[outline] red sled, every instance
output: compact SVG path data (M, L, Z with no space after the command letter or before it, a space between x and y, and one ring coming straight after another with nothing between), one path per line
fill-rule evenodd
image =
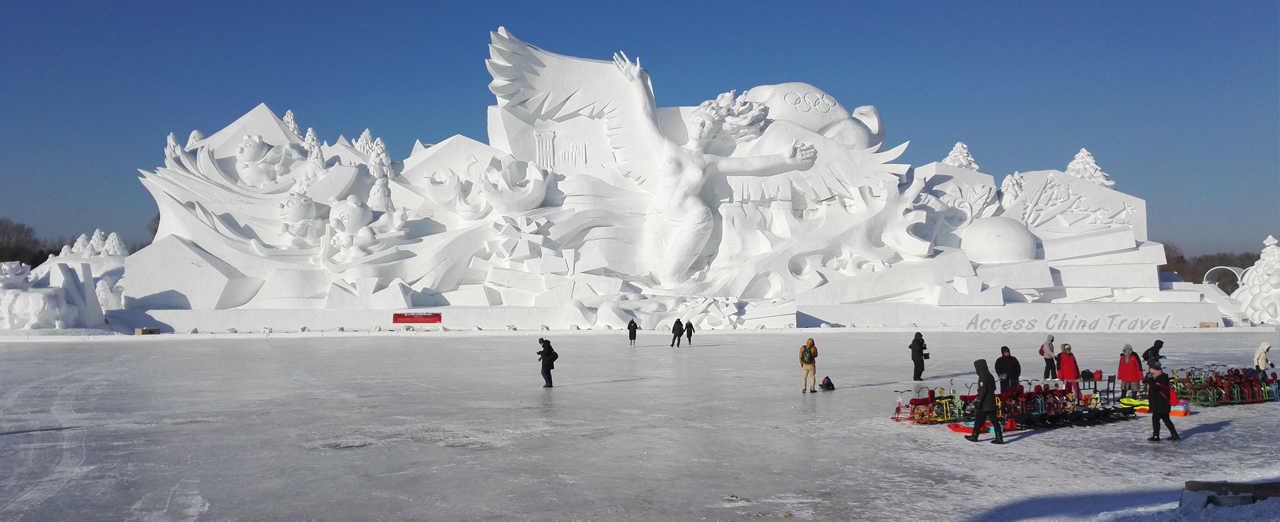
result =
M948 428L955 432L968 434L972 434L973 430L972 422L967 425L962 423L953 423L948 425ZM1016 431L1016 424L1013 419L1007 419L1003 431L1007 432ZM992 423L986 422L980 431L980 433L990 433L992 429Z

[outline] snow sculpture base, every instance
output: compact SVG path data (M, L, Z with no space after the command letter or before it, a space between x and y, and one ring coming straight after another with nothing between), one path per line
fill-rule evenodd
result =
M940 307L909 303L888 303L837 305L806 305L797 307L797 327L819 327L824 324L856 328L910 328L989 333L1037 332L1155 332L1199 327L1203 322L1222 327L1219 309L1211 303L1191 302L1187 303L1105 303L1053 304L1011 304L990 307L968 306Z
M266 329L280 333L300 332L303 328L312 332L344 330L367 332L375 328L383 330L401 330L410 325L417 331L448 329L455 331L464 330L503 331L514 328L518 331L539 331L544 327L554 330L625 330L627 314L595 313L590 317L572 314L563 307L448 306L394 310L307 310L287 309L265 310L232 309L228 310L113 310L107 312L108 321L116 328L159 327L163 333L182 333L191 331L220 333L233 329L238 332L260 332ZM794 303L783 303L778 306L747 314L739 325L705 323L707 329L733 328L754 330L760 328L771 329L794 328L797 315ZM440 313L443 321L438 324L407 324L394 322L393 318L396 313ZM671 320L643 325L646 330L670 331Z
M740 325L708 325L704 328L768 329L836 327L863 329L909 329L995 333L1038 332L1159 332L1201 327L1206 323L1224 327L1218 308L1212 303L1186 302L1178 303L1147 303L1009 304L1002 306L964 306L942 307L912 303L882 303L851 305L796 305L790 302L746 316ZM411 326L417 330L467 330L502 331L514 328L519 331L586 329L603 330L624 330L629 314L606 311L618 308L606 305L591 317L569 314L564 307L456 306L391 310L306 310L286 309L264 310L113 310L106 313L109 322L117 327L159 326L163 332L224 332L231 328L239 332L259 332L268 329L277 333L334 331L341 327L343 331L398 330ZM405 324L392 321L395 313L440 313L442 322L435 324ZM645 330L669 331L672 322L647 323L641 318Z

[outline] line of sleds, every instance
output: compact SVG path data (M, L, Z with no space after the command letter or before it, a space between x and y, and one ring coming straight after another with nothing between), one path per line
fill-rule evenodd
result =
M1005 423L1003 431L1007 433L1012 431L1036 429L1049 429L1092 426L1133 419L1139 411L1135 406L1115 405L1097 408L1085 407L1069 411L1053 413L1038 413L1034 412L1018 414L1011 417L1003 417ZM948 423L948 428L956 432L968 434L972 433L973 418L958 422ZM991 422L986 422L980 433L991 432Z
M1280 383L1275 372L1268 373L1251 369L1237 368L1225 369L1219 365L1211 365L1207 368L1192 367L1173 372L1171 383L1177 396L1185 398L1198 406L1207 407L1275 401L1280 397Z
M1138 412L1145 413L1145 400L1140 411L1137 404L1125 404L1103 396L1114 390L1083 390L1078 398L1059 381L1032 386L1029 380L1027 386L1018 386L997 396L997 403L1006 431L1096 425L1134 418ZM909 400L904 404L901 396L891 420L926 424L947 424L953 431L971 433L976 410L976 395L956 394L953 380L951 388L922 388L917 391L917 397ZM899 395L912 390L899 390ZM983 431L991 429L989 422ZM1088 396L1083 391L1093 391Z
M1084 380L1078 399L1061 381L1049 381L1039 385L1032 385L1033 381L996 396L1005 431L1096 425L1134 418L1138 414L1150 413L1146 398L1127 397L1116 400L1114 376L1103 382L1099 372L1091 372L1094 380ZM1173 371L1170 379L1174 393L1170 416L1186 416L1191 414L1191 405L1206 407L1276 401L1280 396L1280 380L1275 372L1268 373L1239 368L1227 368L1211 364L1209 368L1190 368ZM924 424L945 424L953 431L971 433L976 409L975 395L957 394L953 380L948 387L918 388L914 392L917 396L903 403L902 395L913 390L898 390L899 399L891 420ZM982 431L990 431L991 427L988 421ZM966 384L971 389L975 384Z

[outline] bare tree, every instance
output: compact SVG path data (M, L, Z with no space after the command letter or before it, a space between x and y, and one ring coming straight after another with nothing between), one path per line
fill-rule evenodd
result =
M13 221L7 218L0 218L0 261L20 261L32 266L36 266L48 258L48 252L41 249L41 241L36 237L34 229L27 225Z

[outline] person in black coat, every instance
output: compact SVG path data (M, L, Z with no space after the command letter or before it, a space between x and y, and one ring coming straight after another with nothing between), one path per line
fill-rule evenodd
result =
M637 337L637 332L639 327L635 320L633 319L629 321L627 326L630 344L630 346L635 346L635 342Z
M997 359L994 366L995 372L999 378L1000 382L1000 389L1001 393L1006 393L1017 387L1019 381L1021 368L1018 359L1010 355L1010 349L1006 346L1002 346L1001 350L1002 356Z
M554 361L558 359L558 355L553 348L549 340L540 338L537 342L542 346L543 350L536 352L540 356L538 361L541 361L541 373L545 382L544 387L548 388L552 387L552 377L551 372L554 368Z
M1160 353L1163 346L1163 340L1156 340L1153 345L1153 346L1144 351L1141 357L1148 367L1152 366L1154 364L1158 364L1160 360L1164 358Z
M672 330L673 337L671 345L673 347L678 347L681 341L681 339L684 333L684 324L680 319L676 319L673 325Z
M1148 405L1152 417L1153 431L1153 436L1147 440L1151 442L1160 442L1160 423L1163 422L1170 432L1169 440L1181 440L1170 418L1172 391L1169 377L1163 373L1161 364L1157 362L1149 366L1148 374L1143 382L1149 386Z
M694 327L691 321L685 321L685 331L687 342L691 347L692 341L692 337L695 331Z
M925 352L927 348L921 332L916 332L913 340L909 346L911 353L911 358L914 364L913 381L922 381L922 374L924 370L924 361L928 356Z
M978 387L975 398L976 410L973 433L965 438L973 442L978 442L978 438L984 424L988 421L992 423L995 436L992 444L1004 444L1003 437L1003 432L995 395L995 380L989 370L985 358L974 361L975 368L978 378Z

